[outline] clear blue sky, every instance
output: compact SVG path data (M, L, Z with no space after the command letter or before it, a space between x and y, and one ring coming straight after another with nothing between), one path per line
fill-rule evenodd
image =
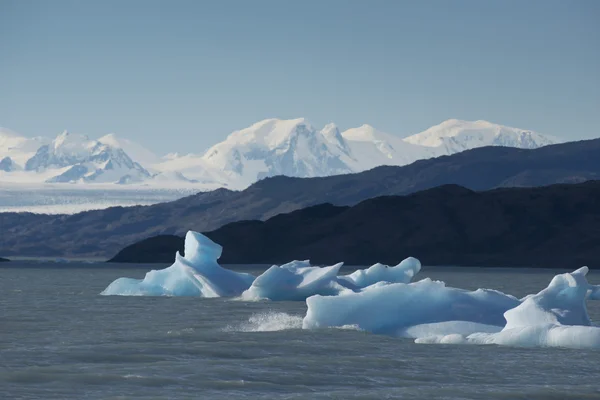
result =
M96 137L111 132L139 141L158 152L179 151L201 152L231 132L267 117L306 117L318 127L333 120L343 129L368 123L382 130L403 136L417 132L449 118L482 119L572 139L600 137L600 1L504 0L474 1L274 1L36 0L0 0L0 125L24 134L51 136L65 129Z

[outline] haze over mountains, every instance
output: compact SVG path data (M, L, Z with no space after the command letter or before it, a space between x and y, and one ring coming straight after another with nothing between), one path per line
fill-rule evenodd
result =
M202 154L175 154L159 156L139 144L112 134L93 140L84 135L64 132L52 140L43 137L26 138L6 129L0 129L0 182L37 184L54 183L102 184L183 187L193 186L203 191L221 187L232 189L244 189L256 181L270 176L283 175L294 177L320 177L359 172L383 165L406 165L418 160L452 154L469 149L485 146L504 146L530 149L560 142L559 139L530 131L479 121L448 120L425 131L405 138L381 132L369 125L364 125L341 132L334 123L318 129L303 118L289 120L269 119L258 122L247 128L233 132L222 142L215 145Z

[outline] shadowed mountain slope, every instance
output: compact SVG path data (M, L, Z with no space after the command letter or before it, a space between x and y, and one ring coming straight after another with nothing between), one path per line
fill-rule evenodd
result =
M415 256L427 265L558 267L572 269L585 265L595 268L600 267L600 194L600 180L574 185L555 185L539 188L517 188L475 192L456 185L447 185L406 196L386 196L367 200L352 207L324 204L277 216L265 221L245 221L229 224L206 235L224 247L221 263L282 263L296 259L311 259L314 263L331 264L341 261L356 265L365 265L377 262L395 264L409 256ZM180 237L150 238L124 249L113 260L127 262L172 261L175 251L181 251L184 239Z
M223 189L197 194L173 202L128 208L118 207L69 215L39 215L23 213L0 213L0 223L3 233L0 237L0 253L6 255L49 256L111 256L125 245L156 235L182 235L188 230L211 231L231 222L246 220L265 220L276 215L318 204L353 205L367 199L379 196L408 194L446 184L457 184L475 191L514 186L539 186L560 183L576 183L600 178L600 139L547 146L532 150L498 147L483 147L448 156L419 161L403 167L380 167L360 173L320 178L305 178L273 177L258 182L245 190L237 192Z

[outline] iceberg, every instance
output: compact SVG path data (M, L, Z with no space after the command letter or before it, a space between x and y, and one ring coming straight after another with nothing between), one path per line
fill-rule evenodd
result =
M521 346L565 347L572 348L600 348L600 327L592 326L587 310L585 301L590 291L594 293L597 287L590 285L587 281L586 276L589 271L587 267L583 267L575 271L555 276L550 283L548 287L536 294L525 297L520 305L504 313L506 324L501 331L494 333L475 332L465 336L455 335L451 338L446 335L439 335L417 338L416 343L446 343L455 342L459 343L490 344Z
M339 282L347 287L364 288L379 282L402 283L409 283L412 279L421 269L421 264L419 260L413 257L409 257L396 266L390 267L379 263L375 264L367 269L362 270L358 270L350 274L339 278Z
M144 279L119 278L110 284L101 294L105 295L146 296L188 296L211 297L229 297L238 296L251 285L255 278L252 274L238 273L221 267L217 262L222 252L222 247L201 234L190 231L186 234L184 249L185 257L177 253L174 264L167 268L160 270L153 270L147 273Z
M492 290L481 289L470 291L447 287L444 282L427 279L408 284L402 283L377 283L357 292L346 292L334 297L314 296L306 300L308 310L303 322L303 328L307 329L355 325L360 329L371 332L397 335L404 330L415 325L428 324L451 321L464 321L501 327L505 324L503 313L519 304L518 298Z
M282 301L303 301L313 295L330 296L336 296L346 292L354 292L378 282L410 282L413 276L420 271L421 265L417 259L411 257L404 260L396 266L390 267L379 263L363 270L358 270L349 275L337 276L343 263L339 263L332 266L324 267L311 266L309 261L294 261L281 266L274 265L257 278L247 290L241 296L241 300L259 300L264 299Z
M379 263L363 270L358 270L348 275L338 275L343 263L325 267L311 266L309 261L294 261L280 266L274 265L258 277L222 268L217 262L222 253L222 247L200 233L189 231L185 239L185 256L176 253L174 263L168 268L148 272L143 279L120 278L111 283L101 295L231 297L245 300L306 301L307 311L304 318L285 314L254 316L249 325L238 329L256 331L298 328L307 329L330 328L353 329L414 339L415 343L480 344L582 348L600 348L600 327L592 324L586 308L586 300L600 300L600 285L592 285L587 281L588 267L583 267L571 273L556 275L545 289L521 299L495 290L479 289L472 291L449 287L445 283L427 278L412 283L415 275L420 272L421 263L411 256L392 268Z
M328 296L333 296L338 294L346 288L337 283L337 275L343 263L339 263L328 267L318 267L310 266L310 262L308 261L294 261L281 266L273 266L256 278L249 289L242 293L241 299L246 300L259 300L263 299L276 300L295 300L302 301L310 296L318 294Z
M184 250L185 256L176 253L174 264L166 269L149 271L143 279L120 278L111 283L101 294L105 295L144 296L187 296L210 297L238 297L243 300L254 300L303 301L308 297L315 295L335 296L347 291L358 291L378 281L395 282L409 282L414 275L420 271L421 265L417 259L410 257L394 267L389 267L382 264L376 264L365 270L359 270L347 276L337 276L343 263L327 267L311 266L309 261L294 261L280 266L274 265L258 277L244 273L238 273L221 267L217 262L222 253L222 247L200 233L189 231L185 239Z
M600 348L600 327L592 325L586 307L586 299L596 299L598 287L589 284L586 278L589 268L583 267L573 272L557 275L544 290L519 300L512 296L497 291L482 289L471 291L447 287L444 283L426 279L410 284L398 283L394 284L378 283L370 286L359 292L346 292L334 297L314 296L307 299L308 310L303 322L303 329L310 329L354 325L366 331L413 338L416 343L479 344L581 348Z

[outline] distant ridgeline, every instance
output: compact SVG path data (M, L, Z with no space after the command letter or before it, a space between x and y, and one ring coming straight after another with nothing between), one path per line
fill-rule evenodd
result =
M309 259L314 263L327 264L343 261L352 265L367 265L375 263L394 264L409 256L416 256L425 265L489 266L574 268L586 265L592 268L600 268L600 181L591 181L582 184L556 185L538 188L514 188L475 192L456 185L447 185L406 196L387 196L366 200L352 207L324 204L273 217L266 221L243 221L229 224L205 235L225 248L220 263L277 263ZM172 262L175 251L183 251L183 238L175 236L160 236L145 240L123 249L110 261L121 262Z
M402 167L383 166L359 173L317 178L291 178L282 176L264 179L241 191L221 189L151 206L118 207L69 215L40 215L24 213L0 213L0 253L5 256L84 257L111 257L128 244L159 235L183 236L188 230L211 233L217 242L225 245L224 262L256 262L289 261L289 256L321 262L344 260L361 264L376 261L392 263L411 254L430 264L540 265L547 263L572 268L580 266L583 254L598 245L597 202L589 210L584 207L595 193L595 185L481 193L470 192L510 187L535 187L560 183L579 183L600 178L600 139L551 145L532 150L503 147L483 147L447 156L418 161ZM350 209L324 205L272 219L264 226L258 222L246 222L217 230L229 223L247 220L266 220L274 216L325 203L354 207ZM380 196L404 195L449 184L463 186L444 187L412 196L373 199ZM587 261L590 266L600 258ZM227 240L237 237L236 244Z

